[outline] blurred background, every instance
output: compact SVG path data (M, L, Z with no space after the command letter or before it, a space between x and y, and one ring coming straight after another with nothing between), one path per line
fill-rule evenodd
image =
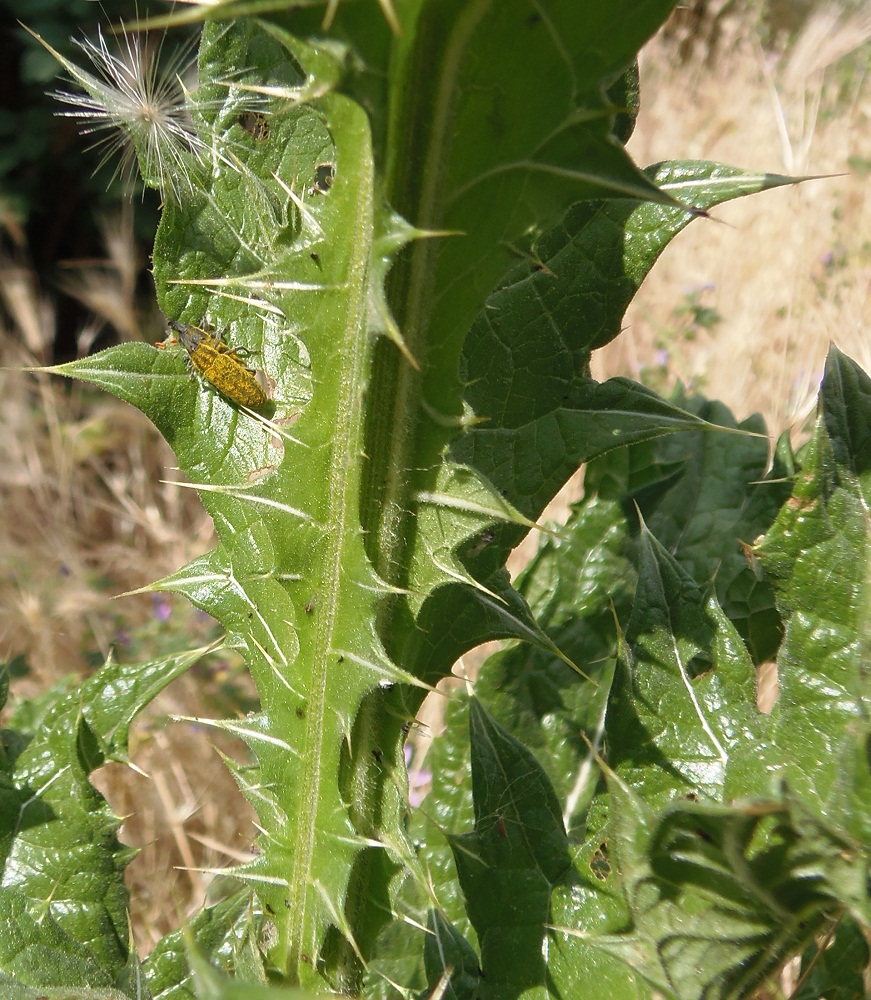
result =
M95 35L97 23L135 20L134 3L108 0L0 0L0 479L0 658L10 663L15 697L30 696L65 678L82 678L111 655L133 663L207 643L220 634L213 622L173 595L118 596L172 572L211 546L212 527L195 494L162 483L175 457L139 411L84 385L20 369L73 359L125 339L160 340L164 334L148 266L160 204L155 191L127 196L113 161L98 169L101 154L46 92L62 87L54 60L15 23L20 19L73 61L83 62L69 36ZM739 420L760 410L773 436L788 429L796 445L807 438L827 347L832 342L871 371L871 346L863 325L871 303L871 10L865 0L688 0L642 54L642 109L629 150L641 166L664 159L713 159L754 170L818 177L803 184L731 203L691 225L665 252L630 309L623 334L594 357L594 376L628 375L667 395L678 381L728 405ZM254 834L251 814L215 751L242 752L190 723L167 723L168 715L241 715L257 704L242 664L226 656L210 656L158 698L131 734L131 752L142 774L111 764L95 780L124 821L123 840L142 849L129 870L134 925L141 952L202 905L213 877L193 869L225 866L244 857ZM186 43L180 34L148 41L169 51Z

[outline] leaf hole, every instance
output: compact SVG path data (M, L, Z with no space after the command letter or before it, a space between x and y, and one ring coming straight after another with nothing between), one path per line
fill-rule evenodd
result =
M608 845L607 842L603 842L595 849L590 858L590 869L595 878L601 881L607 880L610 876L611 870Z
M314 175L314 182L311 191L312 195L317 193L324 194L328 193L332 186L335 178L335 167L333 163L326 162L316 165Z

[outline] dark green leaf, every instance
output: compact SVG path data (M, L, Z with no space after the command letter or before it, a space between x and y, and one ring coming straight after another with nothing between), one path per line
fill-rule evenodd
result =
M766 764L823 821L836 824L860 839L868 836L871 811L871 764L865 749L871 736L870 680L867 663L871 662L871 607L868 566L871 561L867 513L871 496L871 439L867 432L871 407L871 383L864 372L832 348L821 393L821 415L792 496L757 549L763 567L775 583L779 608L787 629L778 658L779 699L772 715L772 748Z
M868 943L860 927L850 919L843 919L832 928L821 944L814 942L806 950L802 958L802 969L798 987L789 1000L863 1000L866 994L863 972L871 960Z
M801 835L787 807L764 802L725 806L679 803L668 807L659 818L614 775L608 781L612 801L611 852L622 875L633 922L622 935L582 936L591 946L623 959L668 996L686 1000L746 997L791 954L804 946L829 923L820 905L826 902L825 887L813 871L818 846Z
M200 651L146 664L122 665L111 662L77 688L44 694L35 712L21 710L12 720L19 728L29 715L34 727L3 733L8 755L5 764L0 825L5 888L0 893L0 968L21 983L42 987L116 987L127 991L139 983L138 957L129 947L128 902L122 874L133 853L117 841L118 820L89 779L90 774L109 759L125 761L129 723L169 682L190 667L202 655Z
M636 506L651 532L700 586L713 581L720 604L747 643L757 663L774 655L781 636L772 587L748 552L749 545L770 527L779 509L790 493L793 468L786 438L777 449L773 466L767 473L768 443L760 418L752 417L738 425L724 405L680 393L674 401L698 418L739 433L692 432L631 447L591 464L585 475L585 490L621 501L632 524Z
M684 211L627 199L582 203L568 209L559 225L540 236L527 259L510 269L474 324L464 347L462 373L466 385L465 402L478 419L453 445L453 457L481 474L515 508L533 519L581 463L623 445L694 428L695 415L688 415L642 388L619 378L599 387L587 377L590 352L616 335L631 297L666 245L692 218ZM435 643L428 655L436 663L451 662L467 648L458 638L464 633L476 644L496 637L520 637L522 633L469 588L443 588L424 607L418 620ZM703 162L664 164L647 171L655 182L682 192L704 208L787 181L784 177L748 173ZM471 542L462 561L490 591L509 601L499 573L504 558L524 532L523 526L480 526L479 543ZM731 600L736 615L754 615L745 631L759 633L760 648L778 635L770 597L753 586L745 573L735 584ZM769 518L749 517L736 527L759 531L767 527L774 512L768 504L763 513ZM760 474L761 445L748 445ZM434 623L442 621L458 623L448 634ZM731 559L743 559L736 539ZM409 638L417 647L424 641L417 633ZM514 617L524 620L523 608Z
M425 945L426 978L430 984L446 983L443 995L447 1000L463 1000L467 998L481 996L482 974L476 954L462 935L437 911L431 911L429 929Z
M645 801L662 806L677 794L717 800L760 787L759 754L766 721L755 706L755 672L743 644L713 598L708 596L645 529L640 537L639 582L608 706L606 728L609 762L618 774L644 795Z
M193 949L213 966L246 982L263 980L262 958L255 945L262 925L262 915L255 905L250 892L246 889L200 911L188 925L161 940L143 963L143 971L155 1000L200 1000L190 965L190 954ZM253 970L250 953L253 941L256 963Z
M551 887L570 869L568 844L558 802L545 774L527 749L500 727L473 700L470 714L475 832L450 838L469 917L477 934L481 952L481 967L488 997L545 984L547 976L545 956Z

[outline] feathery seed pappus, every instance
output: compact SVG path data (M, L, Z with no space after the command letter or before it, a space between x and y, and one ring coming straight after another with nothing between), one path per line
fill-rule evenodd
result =
M192 366L214 387L232 402L258 410L268 402L267 395L256 379L252 370L244 365L238 353L223 341L220 336L196 326L170 321L170 327L177 332L179 341L188 353Z

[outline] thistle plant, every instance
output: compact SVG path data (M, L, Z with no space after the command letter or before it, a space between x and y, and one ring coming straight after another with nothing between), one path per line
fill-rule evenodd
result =
M130 343L52 370L113 391L153 419L216 524L217 547L150 588L183 594L219 621L258 685L261 711L243 719L200 721L240 737L252 763L226 762L258 814L257 856L233 870L239 889L166 939L142 963L128 945L122 869L129 856L87 774L106 759L125 759L129 721L200 653L145 664L110 663L76 692L57 692L12 719L18 737L6 761L3 974L19 996L75 988L81 996L267 996L266 983L359 996L746 997L794 956L841 989L859 984L867 955L870 780L867 660L868 377L833 348L812 443L795 455L784 438L769 463L766 431L757 418L738 424L722 405L697 398L665 399L622 377L601 384L589 377L594 350L619 335L626 305L670 238L719 203L789 181L706 162L666 162L641 170L625 149L637 108L636 52L667 16L673 3L315 3L276 13L268 3L205 9L197 88L150 120L133 96L124 104L107 82L64 61L91 118L114 119L134 147L144 182L160 188L165 202L154 246L154 280L163 314L203 335L187 342L198 372L187 371L184 348ZM470 648L501 639L470 695L450 699L448 734L432 748L434 787L421 810L409 803L403 745L426 694ZM544 527L537 558L513 586L504 567L508 555L580 464L587 463L584 495L564 528ZM214 379L193 352L204 342L231 367L256 370L269 401L251 407ZM771 716L756 707L755 665L776 655L782 696ZM127 79L97 42L96 63ZM835 965L819 958L828 947L850 958Z

